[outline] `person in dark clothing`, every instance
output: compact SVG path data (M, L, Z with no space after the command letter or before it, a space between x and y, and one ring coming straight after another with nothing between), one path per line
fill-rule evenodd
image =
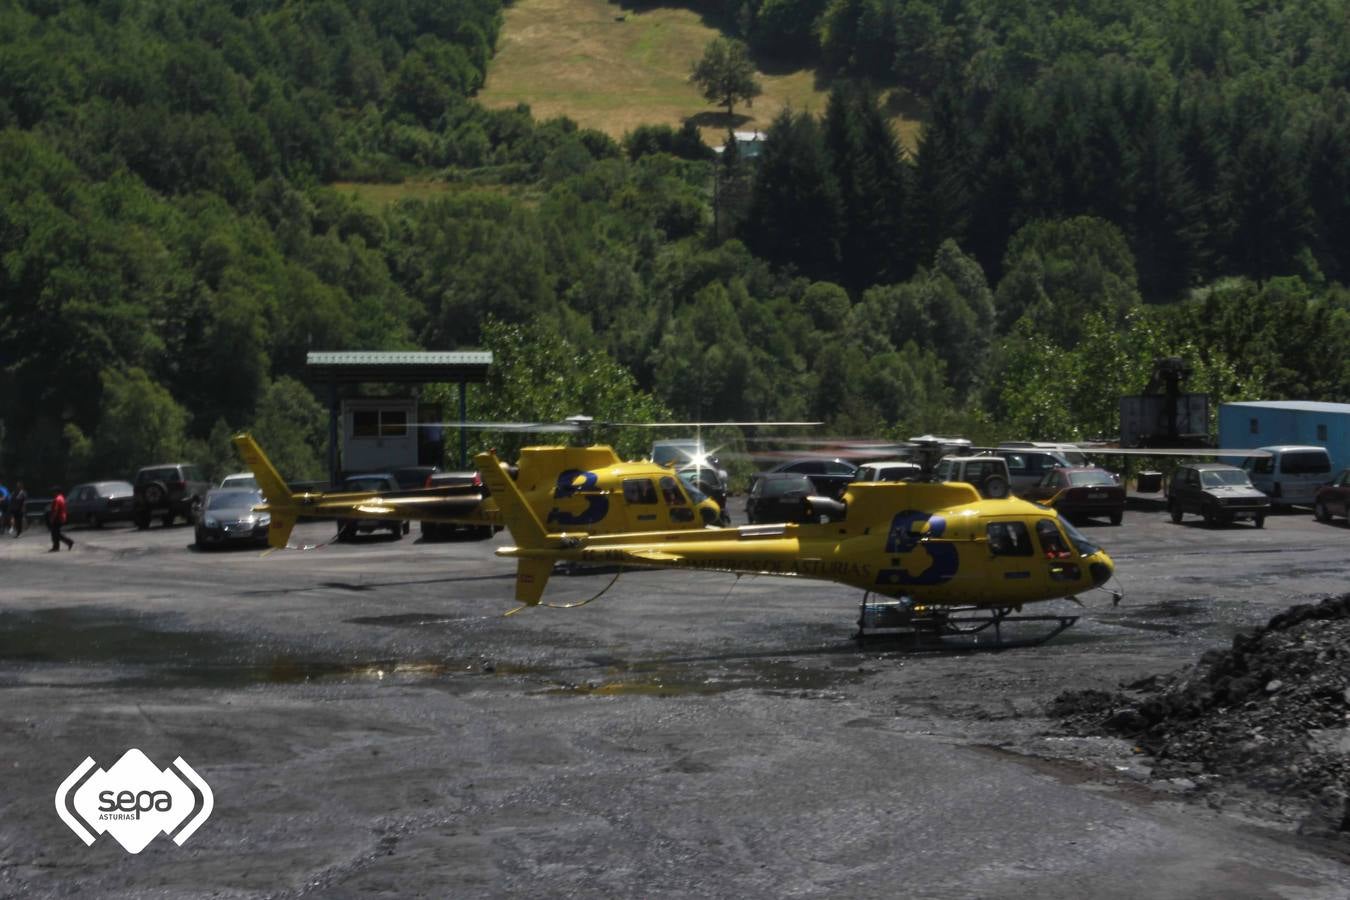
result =
M23 482L19 481L16 485L16 489L10 499L9 509L13 524L15 538L21 537L26 521L26 506L28 497Z
M67 508L63 490L60 486L53 486L51 490L53 497L48 513L48 522L52 540L52 546L48 552L58 552L61 543L65 543L68 549L73 549L73 540L62 534L61 530L67 519Z

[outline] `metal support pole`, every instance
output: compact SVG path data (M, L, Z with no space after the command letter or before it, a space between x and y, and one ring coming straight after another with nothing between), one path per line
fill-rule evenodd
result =
M467 417L466 396L466 380L461 379L458 386L459 390L459 420L461 424L459 429L460 457L460 468L463 469L467 467L466 430L464 426Z
M339 410L337 381L335 380L329 382L329 436L328 457L329 483L331 487L339 484L338 428Z

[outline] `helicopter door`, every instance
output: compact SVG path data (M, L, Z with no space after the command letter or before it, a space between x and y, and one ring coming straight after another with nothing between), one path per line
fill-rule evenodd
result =
M675 526L686 525L694 521L694 509L680 483L675 477L663 476L660 480L660 488L666 516L670 525Z
M1043 592L1047 577L1045 561L1040 555L1039 546L1033 539L1032 530L1026 520L1018 518L1001 520L997 519L987 522L985 536L988 548L987 586L991 591L1013 603L1019 602L1022 596L1030 598Z
M1081 571L1069 542L1054 520L1047 518L1041 518L1036 523L1037 544L1051 581L1078 581L1081 577Z
M656 487L650 478L644 477L624 478L623 483L623 491L629 531L661 530L668 522L661 505Z

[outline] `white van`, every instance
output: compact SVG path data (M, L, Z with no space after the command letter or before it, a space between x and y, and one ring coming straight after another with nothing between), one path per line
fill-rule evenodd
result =
M1328 451L1321 446L1282 445L1257 448L1271 454L1266 457L1247 457L1242 464L1254 486L1269 496L1273 506L1312 506L1318 488L1332 480L1332 466Z

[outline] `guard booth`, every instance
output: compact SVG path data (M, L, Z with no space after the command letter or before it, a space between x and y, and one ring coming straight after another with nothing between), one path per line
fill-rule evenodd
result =
M467 430L438 426L448 418L441 409L420 403L418 388L426 384L449 383L458 384L458 423L466 421L466 384L485 382L494 354L486 351L458 352L308 352L306 375L327 399L329 410L329 480L337 485L344 471L366 471L416 465L441 465L452 450L457 429L459 467L467 468ZM364 384L399 386L404 390L392 396L356 396L357 386Z

